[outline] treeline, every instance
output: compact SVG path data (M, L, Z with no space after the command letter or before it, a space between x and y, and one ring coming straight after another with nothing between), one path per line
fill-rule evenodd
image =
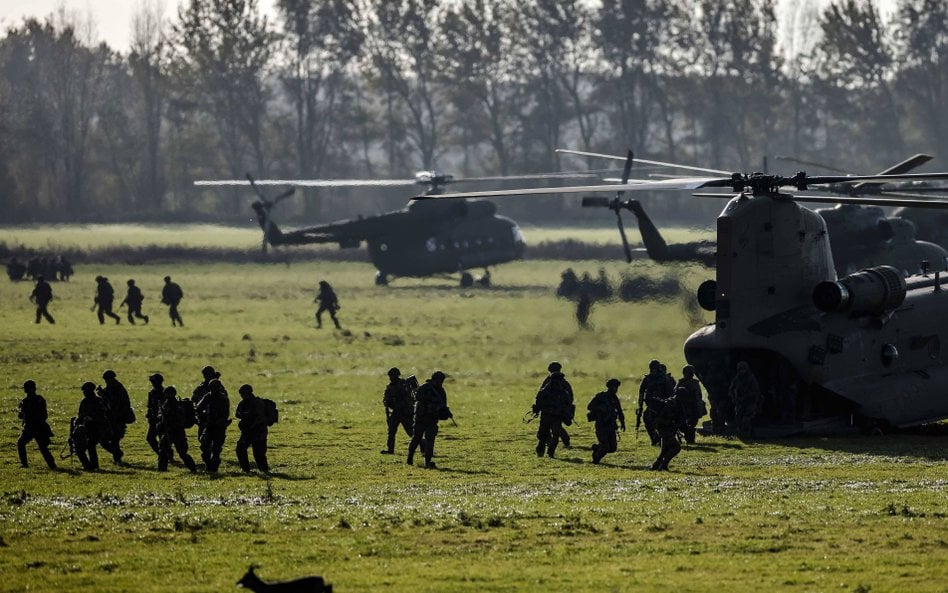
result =
M83 28L62 18L27 21L8 29L0 42L0 221L248 219L247 191L196 191L191 182L204 178L243 178L245 171L274 178L410 177L416 169L440 168L459 176L517 174L600 167L555 153L558 146L620 153L631 146L640 156L727 169L760 170L762 156L786 154L852 171L872 172L918 151L948 156L948 4L943 0L900 0L892 19L884 19L869 0L836 0L824 9L802 7L781 21L780 47L774 0L526 0L279 0L275 23L262 15L255 0L189 0L170 18L144 3L135 15L131 47L126 54L84 41ZM281 203L280 217L323 220L399 207L414 190L322 191L320 198ZM503 211L524 219L552 219L577 203L577 200L509 201ZM685 217L716 212L720 203L683 206L689 196L667 195L656 210ZM793 172L800 166L771 161L771 167Z

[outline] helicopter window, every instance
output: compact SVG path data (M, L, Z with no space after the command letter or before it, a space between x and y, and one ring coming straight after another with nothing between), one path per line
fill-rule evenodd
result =
M493 244L494 242L494 238L492 237L488 237L487 242L489 244Z
M425 246L427 251L429 252L433 252L438 248L437 243L435 239L434 238L430 238L426 241Z
M466 239L462 244L464 248L469 248L469 243Z
M888 367L899 358L899 353L896 347L892 343L883 345L880 358L883 366Z
M385 243L381 243L379 247L380 251L384 252L388 251L388 245Z
M479 238L475 240L475 245L478 246L482 245L482 240Z
M455 249L458 249L460 246L458 242L456 241L454 241L453 245Z

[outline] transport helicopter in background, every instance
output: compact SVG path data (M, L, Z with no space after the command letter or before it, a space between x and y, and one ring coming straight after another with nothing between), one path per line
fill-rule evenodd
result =
M824 218L830 237L837 274L844 275L855 270L876 265L890 265L908 274L918 272L923 261L929 262L930 269L948 270L948 251L939 243L916 239L916 228L914 223L902 216L887 216L882 208L857 204L840 204L835 207L817 209L816 213ZM648 258L659 262L692 261L709 266L715 265L716 245L711 241L668 244L639 201L632 199L622 200L620 195L613 199L591 196L583 199L582 207L606 207L615 212L627 259L631 262L632 254L622 225L621 210L626 209L635 214ZM831 184L819 190L821 194L840 195L853 197L867 195L912 198L922 197L911 191L927 191L923 189L890 189L877 182ZM930 155L918 154L882 171L879 176L906 173L932 159ZM637 162L683 168L713 174L728 174L724 171L637 159L632 159ZM625 159L628 164L633 156L622 157L561 149L560 152L612 159ZM781 160L790 160L807 164L816 164L787 157L776 157ZM938 216L923 211L922 220ZM936 192L942 188L931 188ZM825 202L834 201L830 197Z
M816 197L780 191L789 187L799 192L833 183L886 182L948 179L948 173L853 176L810 176L802 171L791 177L737 173L720 177L696 177L655 181L633 180L620 184L446 194L432 199L473 198L558 193L725 189L729 191L693 195L729 200L717 220L715 279L704 282L697 292L700 306L714 312L714 322L693 333L684 343L684 354L713 398L725 398L739 361L746 361L757 378L764 398L763 408L754 421L756 437L859 429L876 430L925 424L948 418L948 401L943 392L948 378L948 355L940 349L943 340L948 344L948 292L938 272L906 277L892 266L875 266L838 278L825 220L799 203L833 201L844 204L947 209L948 200L859 196Z
M565 173L457 179L437 171L422 171L412 179L361 180L255 180L248 174L246 180L195 181L195 186L250 186L259 198L251 205L263 232L262 247L265 253L268 245L276 246L337 243L341 248L358 248L364 240L367 245L369 258L377 270L374 283L386 286L392 277L420 277L459 274L461 287L473 286L475 280L468 270L482 268L486 271L478 281L481 285L490 285L488 267L522 258L525 248L524 236L515 221L497 214L494 202L480 200L441 202L411 201L405 209L372 216L340 221L285 232L273 222L271 211L276 204L293 195L297 187L384 187L420 185L426 188L425 195L437 195L450 183L476 183L563 179L595 179L592 173ZM260 186L291 187L272 199L266 198Z

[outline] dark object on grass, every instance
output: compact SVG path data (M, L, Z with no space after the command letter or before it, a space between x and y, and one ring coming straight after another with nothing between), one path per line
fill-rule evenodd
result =
M251 565L245 575L236 584L258 593L268 592L275 593L332 593L332 585L326 583L321 576L310 576L286 581L267 583L261 580L254 572L255 566Z

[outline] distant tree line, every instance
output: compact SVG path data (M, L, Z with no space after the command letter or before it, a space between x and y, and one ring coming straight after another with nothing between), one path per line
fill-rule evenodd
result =
M628 147L644 157L729 169L758 170L764 155L786 154L854 171L872 172L921 150L948 157L948 4L943 0L900 0L892 19L884 19L869 0L836 0L826 8L800 11L792 21L781 20L786 47L779 47L774 0L523 0L279 0L276 23L261 15L257 0L190 0L168 19L148 3L139 6L128 53L85 41L84 28L62 16L19 23L0 38L0 221L249 219L247 190L198 191L191 182L204 178L242 178L246 170L260 177L410 177L416 169L440 168L458 176L515 174L602 167L555 153L558 146L621 153ZM320 197L281 204L281 217L319 221L400 206L414 190L322 191ZM502 208L520 219L553 219L577 199L536 201L512 200ZM668 195L656 209L684 217L716 212L720 203L682 206L689 196Z

